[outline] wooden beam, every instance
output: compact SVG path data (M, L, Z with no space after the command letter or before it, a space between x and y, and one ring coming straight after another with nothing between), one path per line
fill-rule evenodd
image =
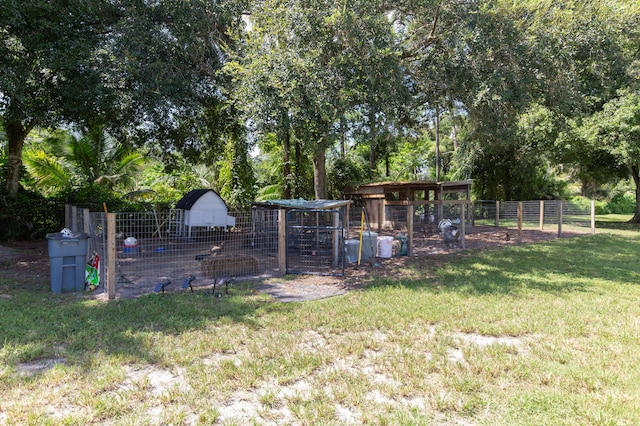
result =
M107 295L109 300L115 299L116 293L117 278L116 273L117 252L116 245L116 213L107 213L107 252L106 275L105 283Z
M523 210L523 206L522 202L518 202L517 209L517 215L518 243L522 243L522 234Z
M286 229L286 210L280 209L278 212L278 258L279 272L281 276L285 276L287 271L286 270L286 250L287 246Z
M413 222L414 214L414 206L410 204L407 208L407 255L412 257L413 251L413 236L414 220Z

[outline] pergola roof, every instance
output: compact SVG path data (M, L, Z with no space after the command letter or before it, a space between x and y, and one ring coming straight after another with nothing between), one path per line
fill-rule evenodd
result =
M460 181L418 181L400 182L396 181L380 182L359 185L353 189L350 193L356 195L368 195L383 194L387 192L410 190L430 190L447 192L464 191L469 190L473 181L472 179Z

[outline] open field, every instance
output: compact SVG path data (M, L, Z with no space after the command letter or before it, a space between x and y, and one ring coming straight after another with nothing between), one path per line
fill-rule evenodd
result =
M378 274L373 267L362 268L358 285L340 296L300 303L283 303L257 291L252 283L237 283L226 297L216 298L189 292L157 294L106 302L81 295L52 296L46 274L23 281L10 274L14 260L0 260L0 340L0 423L15 424L392 424L511 425L568 424L640 424L640 276L640 234L627 227L624 232L598 234L492 249L481 249L398 260L392 273Z

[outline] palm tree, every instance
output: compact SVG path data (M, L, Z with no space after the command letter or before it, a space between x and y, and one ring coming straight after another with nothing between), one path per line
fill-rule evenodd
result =
M78 138L68 131L57 131L44 138L41 143L36 143L25 151L24 160L25 166L41 192L53 193L60 189L97 183L111 189L117 189L128 190L132 188L136 177L142 169L146 160L140 152L128 148L119 143L112 137L106 133L102 127L94 127Z

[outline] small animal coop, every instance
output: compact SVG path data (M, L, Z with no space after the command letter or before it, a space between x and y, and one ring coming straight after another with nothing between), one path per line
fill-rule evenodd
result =
M218 193L210 189L195 189L186 194L176 205L174 210L175 214L174 218L176 235L191 237L193 228L204 227L209 228L220 227L225 228L235 226L235 217L228 215L228 206Z
M281 211L285 211L285 220L279 229L279 233L284 233L285 239L281 240L285 250L286 262L286 273L330 275L344 275L344 252L345 220L346 208L350 204L350 200L318 200L310 201L298 199L292 200L273 200L253 204L252 213L256 230L260 228L258 233L263 235L267 233L268 229L264 228L264 224L275 224L274 215Z

